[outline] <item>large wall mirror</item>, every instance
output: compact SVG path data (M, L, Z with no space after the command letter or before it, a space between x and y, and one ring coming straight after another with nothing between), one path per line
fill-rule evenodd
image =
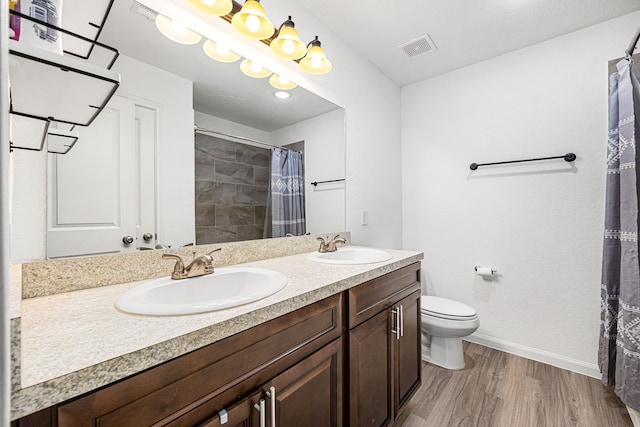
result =
M283 100L274 96L276 89L265 79L250 78L240 71L240 62L223 63L212 60L203 51L203 41L193 45L181 45L166 38L157 30L149 9L132 0L114 0L99 40L119 50L121 54L113 69L121 74L121 86L103 113L87 128L77 127L80 138L69 154L59 155L16 152L14 164L13 243L14 259L73 256L136 251L149 248L248 240L273 236L269 226L271 163L273 145L303 153L305 233L317 234L343 230L345 224L345 170L345 114L342 108L301 87L290 90L291 97ZM46 185L38 184L41 177L26 170L37 162L46 162ZM25 231L32 227L28 220L38 222L43 232ZM63 19L79 19L72 11L64 10ZM30 188L31 197L21 193L24 180ZM338 181L314 186L311 182ZM41 203L46 209L32 209ZM39 160L23 160L30 155ZM43 190L47 195L32 195Z

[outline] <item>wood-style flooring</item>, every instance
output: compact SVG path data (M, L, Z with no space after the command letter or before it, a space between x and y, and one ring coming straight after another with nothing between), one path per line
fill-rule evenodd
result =
M422 385L394 425L406 427L484 426L489 427L562 427L574 426L605 427L632 426L627 410L614 393L612 388L604 387L599 380L465 341L464 345L466 366L464 370L453 371L423 362Z

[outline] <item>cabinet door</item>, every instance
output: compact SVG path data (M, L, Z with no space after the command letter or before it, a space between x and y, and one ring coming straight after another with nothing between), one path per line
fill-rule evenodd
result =
M393 419L391 392L392 381L391 374L391 310L384 310L378 314L349 332L349 412L349 426L368 426L375 427L388 425L392 423Z
M214 416L200 424L198 427L219 427L223 426L228 427L259 427L259 414L254 406L258 403L261 398L261 394L257 392L246 398L243 399L226 410L225 418L222 417L220 412Z
M342 361L341 340L337 339L331 343L287 370L272 380L267 386L263 387L267 402L267 426L272 426L271 419L272 402L268 393L272 385L275 389L275 426L282 427L331 427L342 426L342 403L343 397L342 388Z
M407 403L421 384L421 330L420 289L413 293L396 304L396 308L402 307L402 329L403 333L400 339L392 339L394 350L393 356L394 368L394 413L396 417L399 413L400 409Z

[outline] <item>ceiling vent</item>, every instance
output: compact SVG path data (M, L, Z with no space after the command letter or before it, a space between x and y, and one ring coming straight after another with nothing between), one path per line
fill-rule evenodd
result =
M154 10L136 1L134 1L130 9L132 13L133 12L143 16L148 19L151 20L155 20L156 17L158 13Z
M405 43L399 46L408 57L411 58L430 52L434 52L437 48L432 40L428 34Z

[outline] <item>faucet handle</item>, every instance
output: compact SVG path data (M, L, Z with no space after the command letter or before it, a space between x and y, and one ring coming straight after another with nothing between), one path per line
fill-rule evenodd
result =
M338 243L345 244L346 240L338 235L336 235L331 241L327 243L326 251L329 252L333 252L337 250L336 244L337 245Z
M162 257L164 259L175 259L181 262L183 262L182 257L172 250L165 250L164 252L163 250Z
M164 251L162 254L162 259L175 259L176 261L174 268L174 270L171 275L172 279L183 279L187 277L187 272L186 274L184 262L181 256L171 251Z
M214 271L214 266L213 262L214 260L212 254L214 253L222 250L222 248L217 248L210 251L204 255L202 257L206 259L206 261L205 261L207 264L205 268L206 268L207 274L209 273L213 273Z
M323 253L325 253L327 250L327 243L326 243L324 238L320 237L318 237L315 239L321 242L319 247L318 252Z

